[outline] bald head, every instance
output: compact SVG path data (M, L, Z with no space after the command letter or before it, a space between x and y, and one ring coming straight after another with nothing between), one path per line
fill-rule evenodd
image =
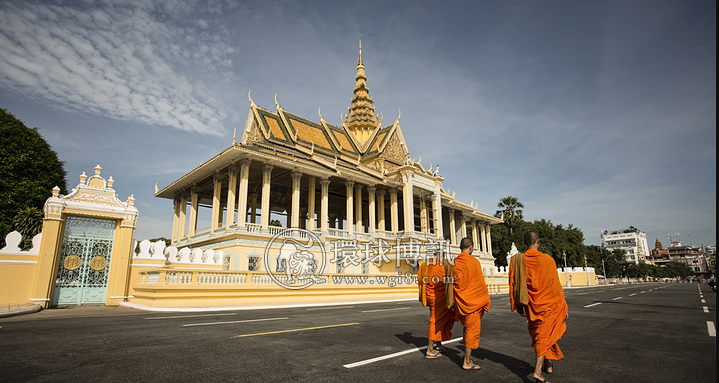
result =
M531 248L538 243L537 242L539 239L538 233L534 231L527 231L524 236L524 242L527 247Z
M463 253L471 247L473 247L473 242L471 238L466 237L462 239L460 243L460 248Z

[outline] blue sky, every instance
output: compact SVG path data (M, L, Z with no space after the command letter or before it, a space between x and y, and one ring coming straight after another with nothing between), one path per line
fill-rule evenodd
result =
M500 199L511 194L524 203L525 220L545 218L556 224L573 225L583 230L587 244L598 244L600 230L621 230L632 225L646 232L651 248L657 237L667 246L667 233L680 232L684 242L716 245L716 1L247 1L1 1L0 6L0 105L31 127L36 127L66 163L69 189L78 184L78 175L100 163L105 177L113 176L119 197L124 200L133 193L140 213L135 239L170 236L173 209L171 201L153 197L155 182L162 188L232 144L233 130L242 131L249 110L248 89L257 105L273 111L275 92L284 110L318 122L317 107L328 122L337 126L352 97L360 33L370 93L386 124L395 120L401 108L401 125L411 156L440 165L445 187L455 191L458 200L478 202L480 211L494 214Z

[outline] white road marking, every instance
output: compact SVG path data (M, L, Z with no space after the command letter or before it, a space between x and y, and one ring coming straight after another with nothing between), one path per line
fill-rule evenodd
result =
M310 308L306 309L307 311L322 310L328 310L339 309L352 308L355 306L342 306L340 307L326 307L314 308Z
M618 300L624 298L620 296L621 297L616 297L611 300Z
M269 321L289 319L288 317L280 317L278 318L266 318L262 319L240 320L236 321L218 322L204 323L190 324L186 324L182 327L202 326L215 325L228 324L241 323L250 322Z
M704 303L705 305L706 301L705 299L701 299L701 303Z
M343 367L348 368L352 368L369 364L379 361L389 359L411 353L427 349L428 346L424 346L420 347L417 347L407 350L395 353L373 358L365 360L343 365ZM442 342L444 345L460 341L462 337L457 338Z
M587 308L599 305L602 303L600 302L598 302L596 303L584 306L586 308Z
M207 314L189 315L173 316L155 317L151 317L145 318L148 320L168 319L181 318L203 317L210 316L224 316L235 315L238 313L222 313L220 314Z
M646 291L642 291L639 293L646 293Z
M405 310L410 308L408 307L404 307L402 308L384 309L380 309L372 310L362 311L362 313L366 313L377 312L388 311Z
M631 293L633 294L629 294L629 296L634 296L638 293Z
M703 309L704 313L709 313L709 310L707 306L703 306Z
M710 321L707 321L707 327L709 336L714 337L716 337L716 330L714 322Z

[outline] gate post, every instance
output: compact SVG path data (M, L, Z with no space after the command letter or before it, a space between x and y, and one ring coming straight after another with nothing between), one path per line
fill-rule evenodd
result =
M132 256L134 249L132 248L135 225L135 221L137 216L135 209L135 214L125 214L123 218L119 223L119 227L115 232L115 237L113 249L113 256L111 260L110 274L108 279L108 283L106 301L106 305L115 306L131 297L129 296L130 272L130 265ZM134 209L134 197L130 196L127 202L128 207Z
M43 220L42 236L35 278L32 285L34 289L31 293L30 301L38 304L45 308L49 307L55 279L56 266L62 239L62 233L64 220L62 216L63 208L64 204L59 195L60 190L57 186L52 190L53 194L46 202L44 209L45 216Z

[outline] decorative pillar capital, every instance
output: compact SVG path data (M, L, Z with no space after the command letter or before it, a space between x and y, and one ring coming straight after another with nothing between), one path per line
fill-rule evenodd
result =
M325 178L321 179L320 178L319 182L322 187L328 187L330 183L329 179L323 179Z
M385 193L386 195L386 190L384 189L378 189L377 191L376 189L376 194L380 197L384 197Z
M352 181L348 180L344 182L344 185L348 188L353 188L355 183L353 182L355 181Z
M303 175L303 173L295 171L291 172L291 174L292 180L300 180Z

